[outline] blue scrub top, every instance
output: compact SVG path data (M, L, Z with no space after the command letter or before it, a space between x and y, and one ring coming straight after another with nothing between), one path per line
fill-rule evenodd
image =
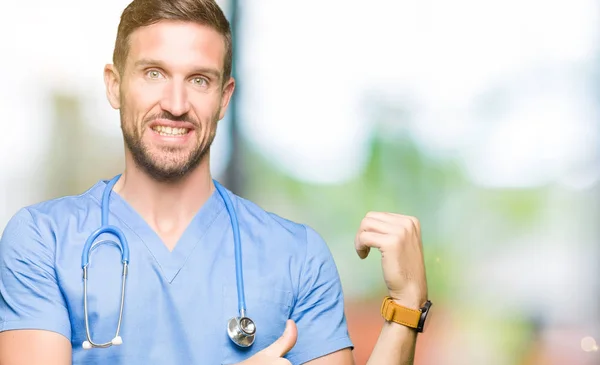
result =
M73 364L233 364L248 358L280 337L289 317L298 325L298 342L286 357L294 364L300 364L343 348L352 347L344 314L343 295L337 269L326 243L312 228L281 218L228 191L238 215L242 243L243 267L247 313L255 322L257 329L256 341L250 349L240 349L232 343L226 332L227 320L238 315L233 238L229 217L221 196L215 191L194 218L171 253L158 236L136 211L116 193L111 194L109 224L117 226L124 232L130 247L130 260L121 333L123 344L106 349L82 350L82 342L86 340L83 310L82 248L88 236L101 225L101 195L108 181L101 180L84 194L51 200L21 209L11 218L0 240L0 331L19 329L39 329L57 332L70 340L73 347ZM120 302L122 269L120 251L111 235L101 235L91 250L88 286L89 317L92 339L98 343L110 341L115 335Z

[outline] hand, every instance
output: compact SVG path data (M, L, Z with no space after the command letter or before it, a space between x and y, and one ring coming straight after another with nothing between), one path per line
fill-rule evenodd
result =
M283 335L268 347L258 352L250 358L238 364L239 365L291 365L291 362L282 357L291 350L295 344L297 339L297 328L293 320L288 320Z
M424 304L428 297L424 262L422 249L421 234L419 221L413 217L398 214L379 212L370 212L363 219L355 239L355 248L361 260L367 257L372 246L379 249L381 253L384 279L391 297L399 304L411 308L418 309Z

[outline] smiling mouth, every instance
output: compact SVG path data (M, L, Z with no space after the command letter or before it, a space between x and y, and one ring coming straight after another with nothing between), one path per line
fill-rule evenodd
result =
M162 126L158 125L160 126L156 126L152 127L152 130L161 136L174 137L186 135L188 132L189 134L190 129L186 128L178 128L174 127Z

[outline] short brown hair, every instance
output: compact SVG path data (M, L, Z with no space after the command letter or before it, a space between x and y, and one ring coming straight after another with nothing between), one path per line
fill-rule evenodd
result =
M113 64L122 74L129 49L129 36L138 28L151 25L162 20L183 21L193 22L211 27L223 36L225 41L226 53L224 61L223 84L231 77L232 63L232 42L230 24L215 0L133 0L123 11L119 25L113 56Z

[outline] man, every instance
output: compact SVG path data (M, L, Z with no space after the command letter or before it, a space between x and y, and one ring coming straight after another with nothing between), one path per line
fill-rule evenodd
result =
M353 364L352 350L343 310L343 296L337 270L327 246L313 229L266 212L248 201L223 190L210 177L209 152L219 120L223 118L236 84L231 75L231 37L228 23L214 0L135 0L125 9L119 26L112 65L107 65L104 72L108 100L112 107L119 110L126 149L126 165L123 174L109 181L102 180L80 196L63 197L21 209L7 224L0 245L0 365L133 364ZM383 275L391 298L383 307L386 320L370 359L369 364L411 364L418 332L414 325L426 316L418 311L427 301L427 289L418 221L413 217L373 211L365 216L356 235L355 250L364 259L373 246L382 252ZM242 267L247 316L255 322L255 341L248 347L239 347L228 336L228 320L239 315L233 220L227 201L235 208L243 250ZM125 297L121 298L122 256L124 252L114 234L97 234L87 260L81 257L85 242L102 223L116 227L129 244ZM413 318L416 322L402 320L402 307ZM90 270L83 280L81 267L86 263ZM109 341L106 348L96 348L91 344ZM108 215L101 214L106 204Z

